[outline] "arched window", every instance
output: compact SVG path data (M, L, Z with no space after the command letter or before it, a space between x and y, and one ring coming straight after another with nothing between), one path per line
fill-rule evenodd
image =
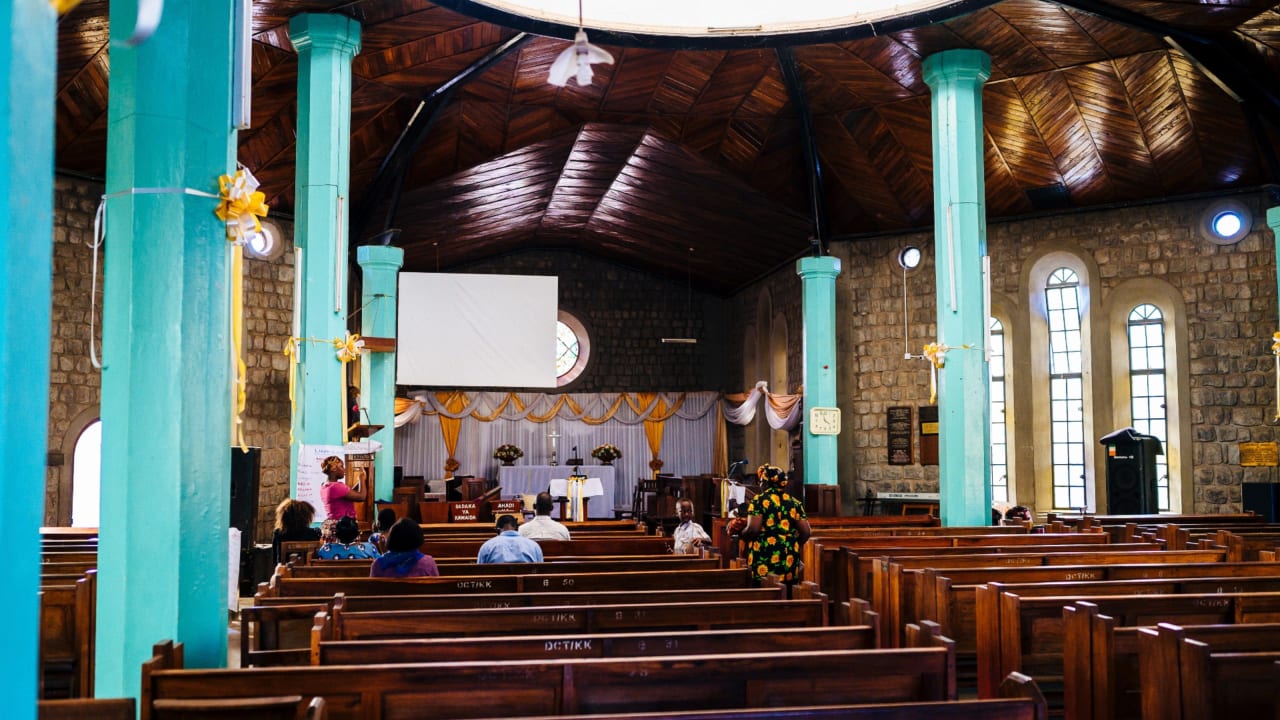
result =
M561 309L558 313L556 340L556 359L557 387L564 387L579 377L586 368L590 353L590 341L585 327L577 317Z
M1084 400L1083 393L1080 299L1078 274L1062 266L1051 273L1045 287L1045 304L1048 332L1052 483L1053 507L1057 509L1083 508L1087 506L1085 468Z
M84 429L76 441L73 459L71 527L98 527L100 514L101 448L101 420L95 420Z
M1165 328L1163 315L1157 306L1145 303L1133 308L1128 314L1127 331L1129 356L1130 404L1133 427L1140 432L1160 438L1163 447L1168 445L1167 383L1165 357ZM1169 511L1171 507L1167 455L1158 455L1156 466L1158 510Z
M996 503L1010 503L1009 480L1008 441L1006 430L1005 411L1006 404L1004 342L1004 325L995 317L990 318L990 424L992 501Z

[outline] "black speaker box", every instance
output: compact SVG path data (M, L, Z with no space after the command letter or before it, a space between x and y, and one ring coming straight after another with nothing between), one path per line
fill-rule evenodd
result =
M1276 523L1280 517L1280 484L1257 482L1242 483L1242 499L1244 511L1254 513L1261 516L1266 523Z
M257 518L261 449L257 447L249 447L247 453L236 447L231 449L231 466L230 525L240 530L242 548L252 547L255 543L255 530Z

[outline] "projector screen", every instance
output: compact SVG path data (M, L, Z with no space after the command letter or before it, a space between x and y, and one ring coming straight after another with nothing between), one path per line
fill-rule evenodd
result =
M397 358L397 383L405 386L556 388L556 338L558 278L551 276L525 276L402 272L399 276Z

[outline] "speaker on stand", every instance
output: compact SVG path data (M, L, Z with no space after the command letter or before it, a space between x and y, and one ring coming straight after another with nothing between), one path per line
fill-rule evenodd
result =
M255 572L256 563L254 557L261 456L261 448L251 446L246 453L234 446L231 450L230 526L238 529L241 534L239 588L241 596L252 596L257 584L259 572ZM270 563L270 552L268 548L266 555L268 568Z
M1107 448L1106 469L1107 493L1107 513L1114 515L1154 514L1158 512L1158 502L1156 468L1156 456L1163 453L1159 438L1139 433L1132 428L1125 428L1109 434L1100 439L1100 443Z

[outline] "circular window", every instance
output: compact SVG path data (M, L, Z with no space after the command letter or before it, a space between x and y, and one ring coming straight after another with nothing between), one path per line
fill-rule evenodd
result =
M579 320L571 314L561 310L558 314L556 341L556 359L557 387L563 387L577 379L586 368L590 351L590 342L585 328Z
M260 231L250 236L245 246L246 253L251 257L262 259L272 259L279 256L282 250L281 232L278 226L270 221L262 221Z
M908 271L917 268L922 260L922 252L917 246L908 246L899 251L898 258L898 262L903 269Z
M1252 218L1249 209L1242 203L1236 200L1224 200L1212 204L1201 217L1199 230L1201 235L1210 242L1221 245L1235 244L1244 238L1252 229Z

